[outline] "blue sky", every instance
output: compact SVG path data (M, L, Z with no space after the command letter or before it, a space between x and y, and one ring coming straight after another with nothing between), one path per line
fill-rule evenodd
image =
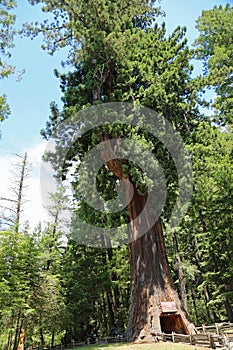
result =
M0 195L6 190L11 153L16 153L21 154L26 151L31 152L31 160L34 171L32 176L34 185L34 193L32 196L38 203L39 199L39 188L36 196L35 194L35 186L39 186L38 173L41 155L45 146L39 133L40 129L44 127L49 115L49 105L51 101L55 101L61 105L60 100L61 96L59 88L59 81L54 76L53 72L55 68L62 69L60 64L61 60L65 60L67 53L67 49L61 50L51 57L41 49L41 38L37 38L33 40L26 38L16 38L15 43L15 47L12 51L12 56L11 63L16 66L17 71L21 71L25 69L22 79L19 83L15 76L0 81L0 95L5 93L12 112L10 118L0 125L2 136L0 143ZM224 5L228 2L232 3L232 0L228 1L220 0L197 0L193 1L181 0L161 0L160 4L166 13L166 17L160 20L166 22L168 32L171 32L178 25L183 25L187 26L187 35L190 45L198 34L195 28L195 21L204 9L209 9L216 5ZM18 6L16 10L17 20L18 27L25 21L29 22L43 18L39 6L32 7L26 0L18 0ZM44 214L37 214L39 220Z

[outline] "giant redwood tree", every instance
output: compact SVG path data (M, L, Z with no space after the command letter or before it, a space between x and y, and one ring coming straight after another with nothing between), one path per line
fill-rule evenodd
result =
M54 23L45 22L41 27L26 25L27 35L35 35L41 32L45 35L45 45L51 54L57 49L71 44L69 60L73 67L72 72L62 75L56 72L60 79L64 106L60 112L54 102L51 107L52 115L45 129L42 133L47 139L59 129L59 123L67 120L76 113L92 105L116 102L131 102L135 106L141 104L154 110L161 115L179 130L184 140L188 140L197 120L197 114L195 104L195 93L190 82L192 68L189 64L190 54L184 37L185 29L179 27L167 38L165 27L154 25L156 16L162 14L161 9L155 6L155 1L137 0L133 1L125 0L121 1L91 0L40 1L30 0L31 4L44 3L44 11L54 13ZM129 250L131 274L131 302L128 325L128 340L148 340L161 331L170 332L174 331L189 334L194 328L175 291L166 254L162 223L169 215L175 202L178 185L177 172L170 153L153 135L138 126L126 126L116 122L113 126L107 124L100 128L94 128L87 132L72 145L63 166L63 177L72 164L74 197L78 202L78 215L91 223L100 223L111 227L122 221L129 222L134 239L129 239ZM151 225L152 217L149 206L143 211L148 198L148 185L146 177L138 166L129 161L119 158L117 151L121 148L121 144L108 143L108 147L101 152L102 158L107 163L98 171L97 182L99 192L106 200L116 197L115 185L121 180L125 180L125 195L127 200L130 195L129 187L133 188L133 196L128 202L127 210L123 211L120 216L110 216L101 212L97 213L87 206L78 190L80 180L78 166L87 152L97 144L114 138L130 138L137 139L139 143L138 150L142 156L146 146L157 157L163 166L166 182L169 188L167 199L162 217ZM57 134L58 146L67 144L70 132ZM145 234L141 235L139 217L149 226ZM82 123L77 128L86 127Z

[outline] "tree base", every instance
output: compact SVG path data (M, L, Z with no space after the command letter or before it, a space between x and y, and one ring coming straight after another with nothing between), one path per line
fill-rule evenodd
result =
M153 341L163 333L169 334L173 333L190 334L196 333L195 328L183 306L175 289L170 272L165 250L165 244L161 226L158 221L153 229L142 237L129 245L131 268L131 297L127 335L128 341Z

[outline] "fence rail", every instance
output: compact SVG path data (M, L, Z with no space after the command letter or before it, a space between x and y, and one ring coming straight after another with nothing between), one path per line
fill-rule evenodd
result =
M190 344L190 345L206 347L214 349L233 350L233 323L217 323L211 326L202 325L201 327L196 327L197 334L187 335L174 333L168 334L164 333L154 335L154 341L160 341L178 343ZM39 350L57 350L72 349L86 345L97 344L101 345L102 344L121 343L126 342L126 337L115 337L110 337L98 338L84 342L78 342L74 340L68 344L61 344L45 349L41 347L36 348Z
M216 334L216 335L208 333L203 333L188 335L172 333L173 334L167 334L163 333L157 337L163 340L161 341L168 342L189 344L192 345L206 347L215 349L220 348L224 349L225 345L224 344L224 340L222 336Z
M201 333L210 333L223 334L224 332L233 330L233 323L228 322L226 323L216 323L213 325L209 326L203 325L199 327L196 327L196 330Z

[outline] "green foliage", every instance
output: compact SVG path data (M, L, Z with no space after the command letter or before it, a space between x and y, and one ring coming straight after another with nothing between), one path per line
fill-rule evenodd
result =
M13 39L15 34L14 23L15 25L16 16L11 13L12 9L16 6L16 1L8 0L1 0L0 3L0 79L4 78L8 76L14 72L14 67L8 64L4 59L4 57L9 58L10 54L9 49L13 47ZM9 105L7 104L5 95L0 96L0 121L2 121L8 117L10 113Z
M23 325L26 329L27 344L32 346L32 342L41 342L40 328L45 326L45 336L46 342L50 342L52 332L60 333L61 328L61 324L63 309L63 302L59 272L59 263L56 259L56 273L47 269L48 250L46 255L46 246L44 242L47 233L41 234L40 230L30 234L25 230L24 232L18 232L14 230L1 231L0 238L0 277L1 285L0 294L1 312L0 317L2 344L3 348L10 339L11 339L10 349L13 346L14 342L18 343L19 325ZM46 339L46 332L50 338Z
M201 123L193 135L193 144L189 146L193 161L194 189L194 194L192 203L184 220L180 233L180 242L182 249L183 260L188 261L191 265L195 264L196 268L194 276L190 276L186 273L188 286L197 294L196 305L206 303L207 311L206 315L199 309L198 323L203 322L203 318L206 318L206 322L211 322L208 313L212 311L215 320L224 320L231 315L226 315L225 304L227 299L232 304L232 265L231 260L233 239L232 234L232 183L232 136L229 132L223 131L213 127L206 123ZM193 285L196 285L196 293Z
M232 86L233 68L233 42L232 37L233 15L233 7L228 3L225 7L220 6L216 6L211 10L203 11L201 16L197 19L197 28L199 31L199 36L195 42L197 58L203 60L204 64L205 73L201 83L203 87L209 88L213 87L216 94L216 98L211 105L213 106L216 111L214 120L218 123L223 124L229 123L232 124L233 104Z
M47 49L49 53L53 54L58 49L62 47L71 45L71 56L77 63L83 55L79 49L85 50L91 58L94 53L93 60L97 54L102 56L98 49L100 43L104 43L108 49L110 55L112 41L111 36L115 42L115 36L118 40L122 32L133 26L146 26L151 23L155 15L160 14L162 9L153 7L155 0L135 0L132 4L125 0L110 1L102 0L93 0L89 3L84 0L79 1L71 0L63 2L55 2L51 0L27 0L33 5L40 3L43 4L43 11L52 14L54 18L53 22L44 21L42 24L25 24L25 34L34 36L42 33L45 39L45 43L43 48ZM97 68L101 68L100 64Z
M94 332L100 336L109 335L114 328L119 329L125 329L127 317L129 298L129 274L128 253L126 247L108 250L92 248L80 245L71 240L68 244L64 259L64 266L63 270L64 276L64 289L66 304L66 340L70 342L71 338L84 340Z
M9 106L6 101L6 96L4 95L2 96L0 96L0 121L2 121L8 117L10 113L10 109Z
M1 53L0 60L0 77L3 78L9 75L12 71L14 67L11 66L2 60L1 56L5 56L9 58L10 56L9 49L13 47L13 40L15 33L14 24L16 19L15 15L11 13L11 11L16 5L16 1L8 0L1 0L0 3L0 55Z

